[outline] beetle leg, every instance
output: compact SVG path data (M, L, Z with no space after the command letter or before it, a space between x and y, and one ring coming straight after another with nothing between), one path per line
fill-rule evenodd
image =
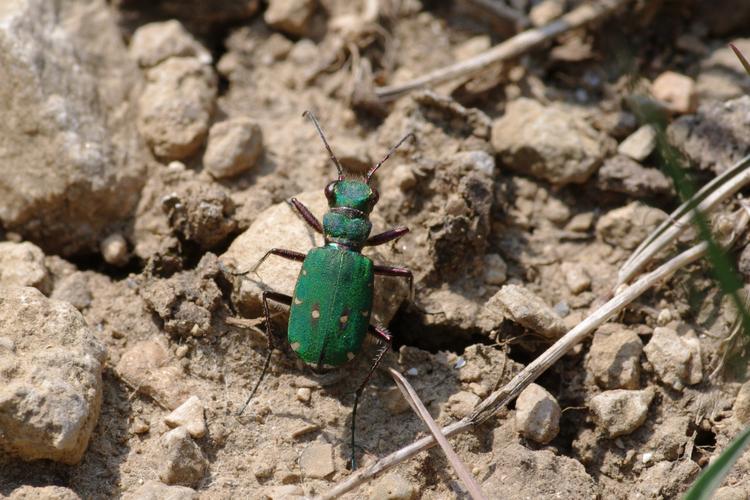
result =
M295 198L291 198L289 201L292 205L302 217L306 223L314 229L317 233L323 234L323 227L321 223L310 211L305 205Z
M409 228L404 226L400 226L369 237L365 243L365 246L374 246L383 244L396 239L400 237L409 232Z
M367 384L375 371L381 362L384 356L391 346L392 339L392 335L386 328L375 325L368 325L368 332L385 342L385 344L376 356L372 365L365 378L355 393L351 424L351 466L352 470L356 470L355 449L355 443L356 415L359 399Z
M271 323L270 309L268 303L269 300L290 306L292 303L292 297L288 295L276 292L268 291L264 291L262 295L262 299L266 324L266 335L268 343L268 352L265 359L261 375L242 407L238 412L238 416L242 414L258 389L267 372L270 365L271 356L275 346Z
M302 253L290 250L279 248L272 248L271 250L267 251L261 259L248 271L245 274L248 272L257 273L257 270L268 257L273 254L287 259L301 262L305 260L306 255Z
M414 296L414 280L412 271L406 268L393 266L375 264L373 267L374 274L379 275L401 277L407 278L409 286L409 297L411 302L413 302Z

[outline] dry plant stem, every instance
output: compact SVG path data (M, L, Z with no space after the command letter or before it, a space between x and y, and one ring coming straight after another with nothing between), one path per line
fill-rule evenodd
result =
M420 399L416 392L406 379L398 372L391 368L389 371L403 395L410 405L415 413L423 420L440 446L459 477L466 487L472 499L477 500L485 500L486 497L481 490L480 486L450 445L437 424L432 418Z
M683 252L653 271L641 277L600 307L560 339L500 389L495 391L476 407L471 415L442 429L443 436L449 437L465 431L490 418L565 354L593 331L618 313L652 286L668 278L678 270L702 257L707 252L708 243L702 242ZM431 436L426 436L379 460L375 463L356 472L320 497L321 500L335 498L351 490L372 479L382 472L398 464L435 445L437 441ZM747 212L743 211L738 220L733 237L726 244L732 244L738 235L743 233L750 219Z
M545 26L524 31L508 39L485 52L467 60L436 70L406 83L392 86L379 87L375 89L376 96L382 100L391 100L411 91L425 86L439 84L456 78L472 75L494 64L520 56L539 45L565 32L578 28L603 17L629 2L631 0L601 0L585 4Z
M750 155L741 160L731 168L707 184L690 199L675 210L666 221L661 224L633 253L623 265L618 275L618 285L629 281L651 261L655 255L678 237L690 224L694 218L696 210L706 214L718 205L735 194L750 181Z

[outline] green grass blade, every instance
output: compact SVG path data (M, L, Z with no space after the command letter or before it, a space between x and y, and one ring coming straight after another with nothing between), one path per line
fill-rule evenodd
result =
M746 72L750 75L750 64L744 56L734 44L730 43L729 45L730 47L734 52L742 64Z
M714 492L720 485L735 463L740 457L750 442L750 427L748 427L722 452L720 456L709 465L703 472L687 493L683 500L710 500Z

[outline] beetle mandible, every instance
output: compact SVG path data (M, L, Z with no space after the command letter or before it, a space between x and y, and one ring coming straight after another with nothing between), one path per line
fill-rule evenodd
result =
M308 225L324 236L324 245L311 250L306 254L276 247L266 252L250 271L254 273L271 254L303 263L292 296L272 291L263 291L262 298L269 347L261 375L239 413L242 413L258 389L268 369L274 345L268 301L273 301L290 307L290 313L287 336L290 347L305 363L316 371L330 370L348 362L360 352L364 338L368 333L385 342L355 394L351 423L351 466L355 470L355 425L357 406L362 392L390 346L393 335L384 327L370 323L373 298L374 274L401 277L408 279L410 292L413 287L413 274L407 268L374 264L371 259L361 253L362 247L379 245L395 240L409 231L407 227L400 226L372 236L369 216L379 197L377 189L369 184L373 175L407 139L416 137L411 133L407 134L388 152L382 160L368 170L363 179L345 178L343 168L331 149L317 120L311 112L305 111L302 115L310 118L338 172L338 178L327 185L324 191L329 207L321 222L297 199L293 198L289 201Z

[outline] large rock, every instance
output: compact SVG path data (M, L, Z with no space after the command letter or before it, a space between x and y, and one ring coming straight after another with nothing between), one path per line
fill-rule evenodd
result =
M49 459L71 464L77 463L82 457L99 414L102 396L101 372L105 354L104 348L89 329L80 313L69 303L47 299L37 289L28 287L2 287L0 293L0 358L0 447L24 460Z
M554 184L584 183L601 164L606 154L615 147L614 140L597 131L582 119L577 117L573 113L557 104L545 106L531 99L521 98L508 104L505 115L494 122L492 129L492 145L504 164L515 171L546 180Z
M135 207L144 176L143 149L134 130L131 101L138 75L135 65L129 60L118 29L104 0L84 0L76 2L51 2L44 0L18 0L0 5L0 106L3 110L3 119L0 123L0 221L6 229L16 231L43 247L44 251L67 255L96 248L98 239L107 234L129 216Z

